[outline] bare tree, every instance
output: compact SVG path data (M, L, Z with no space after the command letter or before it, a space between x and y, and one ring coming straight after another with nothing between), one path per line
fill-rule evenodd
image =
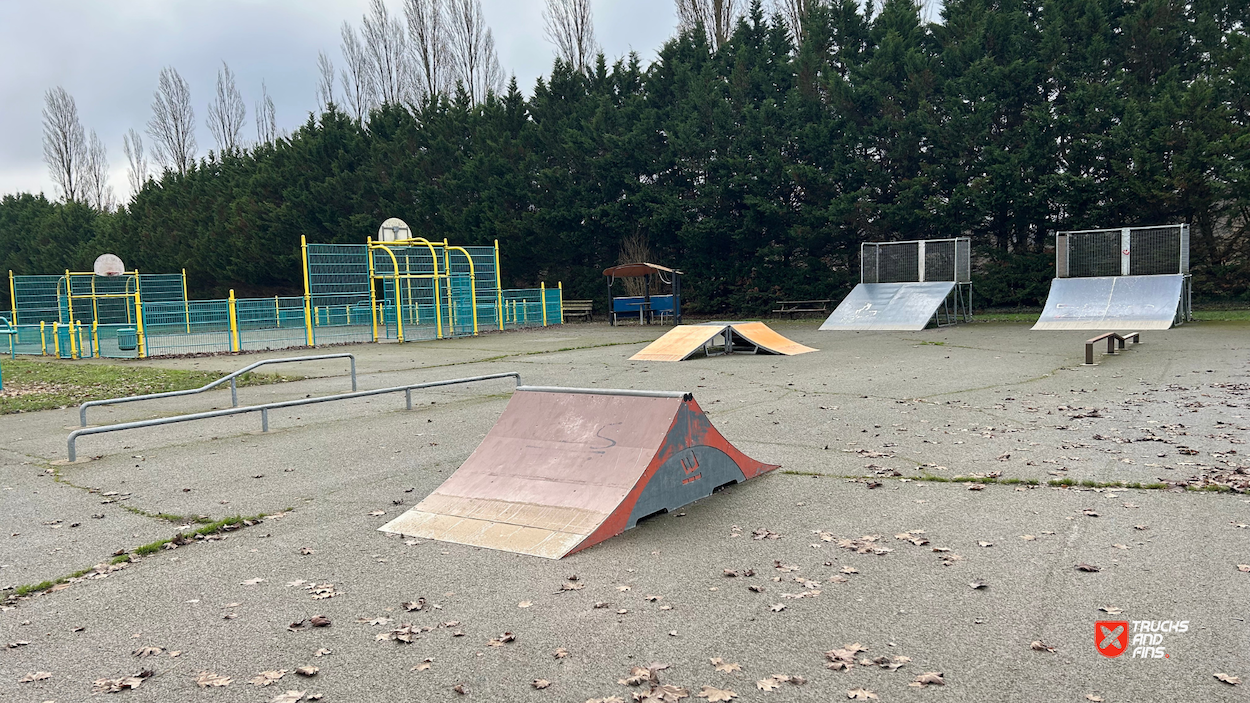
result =
M334 101L333 95L335 75L333 63L329 57L323 52L319 52L318 61L319 80L317 90L317 100L319 112L325 112Z
M462 83L472 102L481 102L489 92L501 92L503 85L503 74L495 50L492 32L486 24L480 0L449 0L449 35L455 78Z
M246 109L244 101L236 85L234 75L223 60L222 69L218 71L215 97L208 107L207 126L215 139L219 152L234 151L241 147L240 134L246 118Z
M79 120L75 100L66 90L59 86L45 93L45 106L42 113L44 126L43 147L44 159L48 166L51 178L61 191L65 202L81 200L84 192L84 173L88 156L84 130Z
M595 37L590 0L547 0L546 9L543 14L545 22L545 36L556 46L559 57L574 67L577 71L584 72L589 68L599 50Z
M353 27L345 21L341 29L342 43L341 47L346 67L339 74L346 104L352 116L358 121L363 122L376 103L373 74L370 68L368 56Z
M140 191L148 179L148 163L144 152L144 148L141 137L132 127L123 138L123 148L128 161L128 181L132 196Z
M267 87L262 80L262 97L257 103L255 111L258 143L263 144L273 143L279 136L276 124L276 114L273 101L267 92Z
M93 129L90 134L87 160L84 176L84 199L89 206L101 211L111 211L115 206L115 198L113 189L109 182L109 166L106 148Z
M197 146L194 134L194 112L191 102L189 86L173 67L165 67L161 71L157 90L154 95L153 113L146 130L153 140L153 152L164 167L184 175L195 162Z
M371 0L370 13L362 18L361 36L376 90L376 98L383 104L398 104L407 96L409 76L404 29L397 17L392 17L382 0Z
M775 0L775 9L782 17L790 31L791 37L796 47L801 45L806 36L803 27L803 22L811 8L822 0Z
M714 52L728 42L737 21L742 14L742 0L676 0L676 4L679 26L682 30L690 30L702 25L710 46Z
M433 97L447 88L448 48L447 25L443 0L407 0L405 6L411 58L414 72L415 91L419 96Z

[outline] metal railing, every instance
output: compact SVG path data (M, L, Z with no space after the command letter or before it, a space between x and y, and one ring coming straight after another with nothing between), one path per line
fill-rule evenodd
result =
M514 371L495 374L399 386L327 396L269 403L260 405L240 407L162 418L80 429L70 433L67 442L68 461L76 462L76 440L81 436L148 427L256 412L261 413L262 431L268 432L268 411L273 410L341 400L345 400L405 391L407 409L412 410L411 391L416 390L512 377L520 385L520 374Z
M272 364L289 363L340 358L350 358L351 391L357 391L356 362L354 354L346 353L329 354L260 360L199 388L159 393L89 401L82 403L80 407L80 426L87 427L86 411L89 407L198 394L212 389L229 380L230 384L232 407L238 407L237 385L236 381L238 377L259 367Z
M1096 365L1094 361L1094 345L1099 342L1105 340L1107 345L1106 354L1113 355L1116 353L1116 346L1118 342L1119 349L1125 349L1125 345L1126 341L1131 341L1135 344L1140 344L1140 333L1135 332L1122 335L1114 332L1108 332L1090 339L1085 342L1085 361L1084 365Z

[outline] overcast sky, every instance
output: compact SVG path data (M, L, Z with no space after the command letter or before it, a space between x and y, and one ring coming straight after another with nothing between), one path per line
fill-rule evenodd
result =
M42 157L42 110L45 91L59 85L75 98L81 121L88 132L95 130L107 146L115 194L123 203L129 195L121 136L131 127L143 133L161 67L173 65L190 84L198 127L196 136L201 157L215 144L204 122L221 60L229 63L249 109L244 135L255 139L254 107L264 81L274 101L279 128L288 132L304 122L315 107L318 51L325 50L341 68L339 29L345 19L358 26L369 0L0 0L0 194L29 191L58 196ZM543 0L481 0L505 73L514 74L528 95L538 77L549 72L554 54L543 34ZM677 25L672 0L592 0L597 36L610 60L636 50L647 65ZM402 12L401 0L386 0L392 12Z

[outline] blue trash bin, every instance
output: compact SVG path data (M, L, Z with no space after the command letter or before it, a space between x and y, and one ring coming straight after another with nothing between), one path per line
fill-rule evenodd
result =
M137 348L137 335L136 328L128 327L118 329L117 334L117 343L120 351L135 351Z

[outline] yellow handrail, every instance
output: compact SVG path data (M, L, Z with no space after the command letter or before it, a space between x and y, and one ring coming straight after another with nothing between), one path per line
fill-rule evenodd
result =
M384 250L390 256L393 266L396 301L397 327L397 340L402 343L404 341L402 315L402 290L400 286L399 270L397 260L394 254L389 247L380 243L370 245Z
M472 259L467 250L462 247L456 246L447 246L446 250L457 250L463 253L468 261L470 270L471 300L473 327L473 333L475 337L479 334L478 326L478 320L476 294L475 273L475 266ZM449 289L450 287L450 277L449 279Z

